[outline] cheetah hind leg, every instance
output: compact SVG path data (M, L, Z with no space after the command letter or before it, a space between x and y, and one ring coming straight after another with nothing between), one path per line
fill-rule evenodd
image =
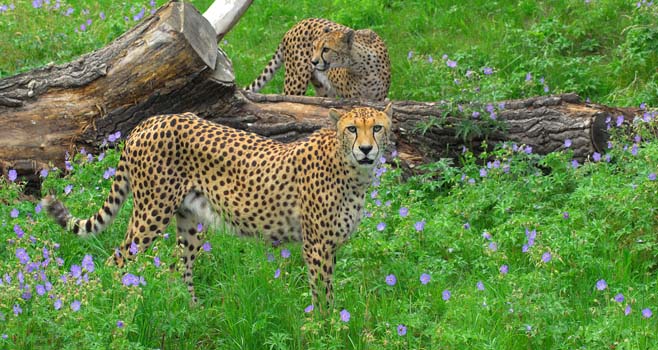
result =
M193 265L201 246L201 241L199 237L198 225L201 221L200 217L193 211L182 206L176 213L177 233L177 240L178 248L182 250L181 255L183 281L187 286L188 291L191 296L191 303L196 304L198 300L195 294L195 290L193 282Z

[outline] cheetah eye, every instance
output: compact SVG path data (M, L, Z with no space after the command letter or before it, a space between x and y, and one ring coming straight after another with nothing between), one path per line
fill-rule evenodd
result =
M376 132L378 132L382 130L382 126L380 125L376 125L373 127L373 131Z
M352 133L356 133L357 132L357 128L354 126L349 126L348 125L347 130Z
M322 52L323 53L328 53L330 49L327 47L323 47Z

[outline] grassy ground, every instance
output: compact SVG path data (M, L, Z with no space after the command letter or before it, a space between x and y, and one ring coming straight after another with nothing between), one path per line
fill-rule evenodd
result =
M427 166L428 175L403 182L395 169L388 167L367 196L368 215L355 235L339 252L336 274L336 309L327 316L305 311L311 299L298 243L274 249L263 242L214 233L207 236L208 245L196 264L195 279L201 304L193 308L179 274L165 268L176 261L173 238L162 239L123 271L103 264L124 235L131 208L128 202L113 225L104 234L85 240L72 238L20 194L21 180L0 177L0 349L82 348L167 349L468 349L651 349L658 341L657 305L658 207L658 148L655 113L647 112L630 133L631 138L615 138L609 153L584 164L574 163L566 142L564 151L540 158L522 145L502 145L477 160L467 151L457 168L443 162ZM617 1L473 2L456 4L446 1L256 2L222 45L232 58L240 84L246 85L265 66L283 32L302 17L327 17L356 28L372 27L388 42L393 62L392 99L496 100L557 91L576 91L597 101L620 105L656 104L656 6ZM26 0L0 13L0 75L5 76L53 61L62 62L99 47L129 28L144 7L147 14L152 7L149 3L90 2L51 2L36 9ZM78 217L93 214L107 195L119 153L110 148L100 155L76 154L64 178L48 173L43 190L56 192ZM268 88L272 93L282 88L282 73ZM454 70L446 66L442 54L458 63ZM203 10L210 1L195 1Z

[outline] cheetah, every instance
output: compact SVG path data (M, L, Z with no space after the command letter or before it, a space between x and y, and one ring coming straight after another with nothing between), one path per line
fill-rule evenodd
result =
M81 237L99 233L111 224L128 195L132 190L134 204L124 241L108 261L121 267L138 253L147 249L175 218L178 244L184 249L181 256L184 280L194 305L197 301L194 289L192 268L201 246L197 224L226 227L230 232L243 236L258 236L273 242L301 241L304 260L307 266L314 305L322 294L321 305L332 305L332 279L337 249L356 229L362 217L366 190L371 183L373 172L390 140L392 109L390 103L383 112L370 108L356 108L342 115L333 108L329 113L336 127L316 131L305 140L285 144L247 132L216 124L190 113L152 117L139 124L130 134L125 144L108 197L98 212L85 220L72 216L64 204L53 196L46 196L41 204L59 225Z
M254 80L245 90L257 92L272 79L276 71L285 63L285 71L284 94L289 95L305 95L309 82L314 86L317 96L328 97L359 98L357 99L383 101L387 96L390 85L390 61L386 45L378 35L370 29L355 30L325 19L314 18L303 20L290 29L284 36L272 58L259 77Z

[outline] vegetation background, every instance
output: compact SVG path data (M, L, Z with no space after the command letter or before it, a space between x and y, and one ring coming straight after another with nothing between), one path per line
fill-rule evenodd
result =
M106 233L86 240L74 239L46 217L34 200L21 196L22 180L9 176L0 181L0 349L83 348L151 349L261 349L604 349L653 349L658 343L658 324L652 314L657 308L658 151L656 113L649 107L658 105L658 6L646 1L392 1L259 1L255 2L221 45L233 60L239 84L246 85L261 72L286 30L305 17L324 17L354 28L374 28L388 44L393 66L391 99L495 102L546 93L575 92L598 103L644 108L635 122L610 120L614 136L608 154L595 154L586 162L573 159L566 139L564 150L545 156L535 155L527 145L503 144L477 158L466 149L457 168L446 161L426 166L426 175L403 181L395 167L384 166L367 197L368 214L355 236L340 250L336 275L336 309L327 316L309 310L310 294L298 243L275 248L258 241L219 234L210 235L194 271L201 304L193 307L178 272L170 273L166 266L176 262L172 230L124 271L102 264L123 237L131 208L129 203ZM53 62L62 63L107 44L164 2L1 0L0 11L0 78ZM101 155L82 151L70 156L67 169L44 169L44 191L55 191L78 216L91 215L105 200L118 159L114 134ZM279 73L265 92L281 92L283 73ZM211 1L191 1L203 12Z

